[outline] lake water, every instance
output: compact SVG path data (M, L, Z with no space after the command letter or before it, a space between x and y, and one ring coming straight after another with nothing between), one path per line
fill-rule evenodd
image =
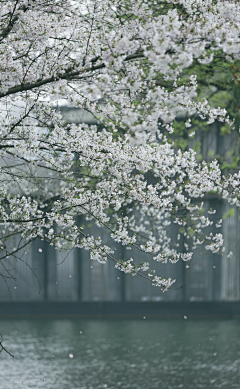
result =
M187 319L171 320L151 320L147 318L140 320L79 320L75 319L65 320L0 320L0 331L3 335L5 347L14 355L13 359L4 352L0 353L0 387L6 389L25 389L29 388L46 389L98 389L102 388L115 389L175 389L180 388L191 389L240 388L240 321L234 320L191 320Z

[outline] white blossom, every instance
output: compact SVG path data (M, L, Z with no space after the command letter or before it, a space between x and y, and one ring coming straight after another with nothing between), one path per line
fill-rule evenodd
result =
M217 120L233 126L224 109L211 108L206 98L199 101L197 77L192 73L187 81L180 82L184 70L190 68L195 60L202 64L211 63L216 53L222 52L228 62L239 58L240 4L234 1L167 0L171 5L164 15L154 15L150 2L135 1L131 2L104 0L99 2L59 0L55 2L20 0L16 2L2 1L0 12L0 138L0 169L1 183L0 194L1 258L8 258L10 253L5 245L11 235L21 236L22 244L30 244L37 238L47 241L58 249L79 247L89 250L91 259L103 263L112 259L119 270L135 275L147 271L152 283L166 290L173 285L174 280L161 278L152 271L148 262L139 265L135 257L128 260L119 260L112 245L95 236L89 236L86 228L77 224L78 215L87 224L90 220L109 232L111 240L130 248L134 247L150 255L156 261L176 263L180 259L187 261L193 256L190 242L192 238L193 249L201 245L215 253L223 251L223 235L204 232L214 224L210 217L216 210L208 211L209 218L201 214L204 196L210 192L239 207L240 173L223 176L217 161L198 163L194 150L176 151L172 143L168 142L163 130L173 133L173 120L177 117L190 117L185 123L187 128L191 126L191 118L195 113L210 124ZM63 104L82 113L83 122L78 122L72 117L72 123L66 123L59 107ZM178 242L175 248L168 232L172 222L179 228L177 239L186 238L184 253L180 252ZM187 17L179 12L180 5L188 12ZM155 179L156 184L149 184L147 174ZM182 210L188 215L187 221L181 215ZM163 82L156 82L156 73ZM201 199L201 204L196 205L195 199Z

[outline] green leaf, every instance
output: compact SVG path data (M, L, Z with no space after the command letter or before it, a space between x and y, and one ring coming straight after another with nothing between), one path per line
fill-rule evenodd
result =
M229 217L234 217L235 213L235 208L230 208L229 211L226 212L223 216L223 220L227 219Z

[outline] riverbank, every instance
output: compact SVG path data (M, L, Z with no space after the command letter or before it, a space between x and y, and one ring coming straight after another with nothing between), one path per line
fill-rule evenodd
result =
M181 318L185 316L189 318L240 318L240 302L91 302L33 302L0 302L0 319L5 318L39 318L43 317L52 318L142 318Z

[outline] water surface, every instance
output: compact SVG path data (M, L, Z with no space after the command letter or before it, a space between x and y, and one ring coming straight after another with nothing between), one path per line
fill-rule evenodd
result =
M2 352L0 356L0 387L7 389L25 389L29 388L46 389L98 389L102 388L115 389L175 389L179 388L192 389L213 389L217 388L240 389L240 321L234 320L191 320L187 319L171 320L150 320L146 319L139 320L51 320L47 319L37 320L0 320L0 331L5 339L4 344L14 356L14 359Z

